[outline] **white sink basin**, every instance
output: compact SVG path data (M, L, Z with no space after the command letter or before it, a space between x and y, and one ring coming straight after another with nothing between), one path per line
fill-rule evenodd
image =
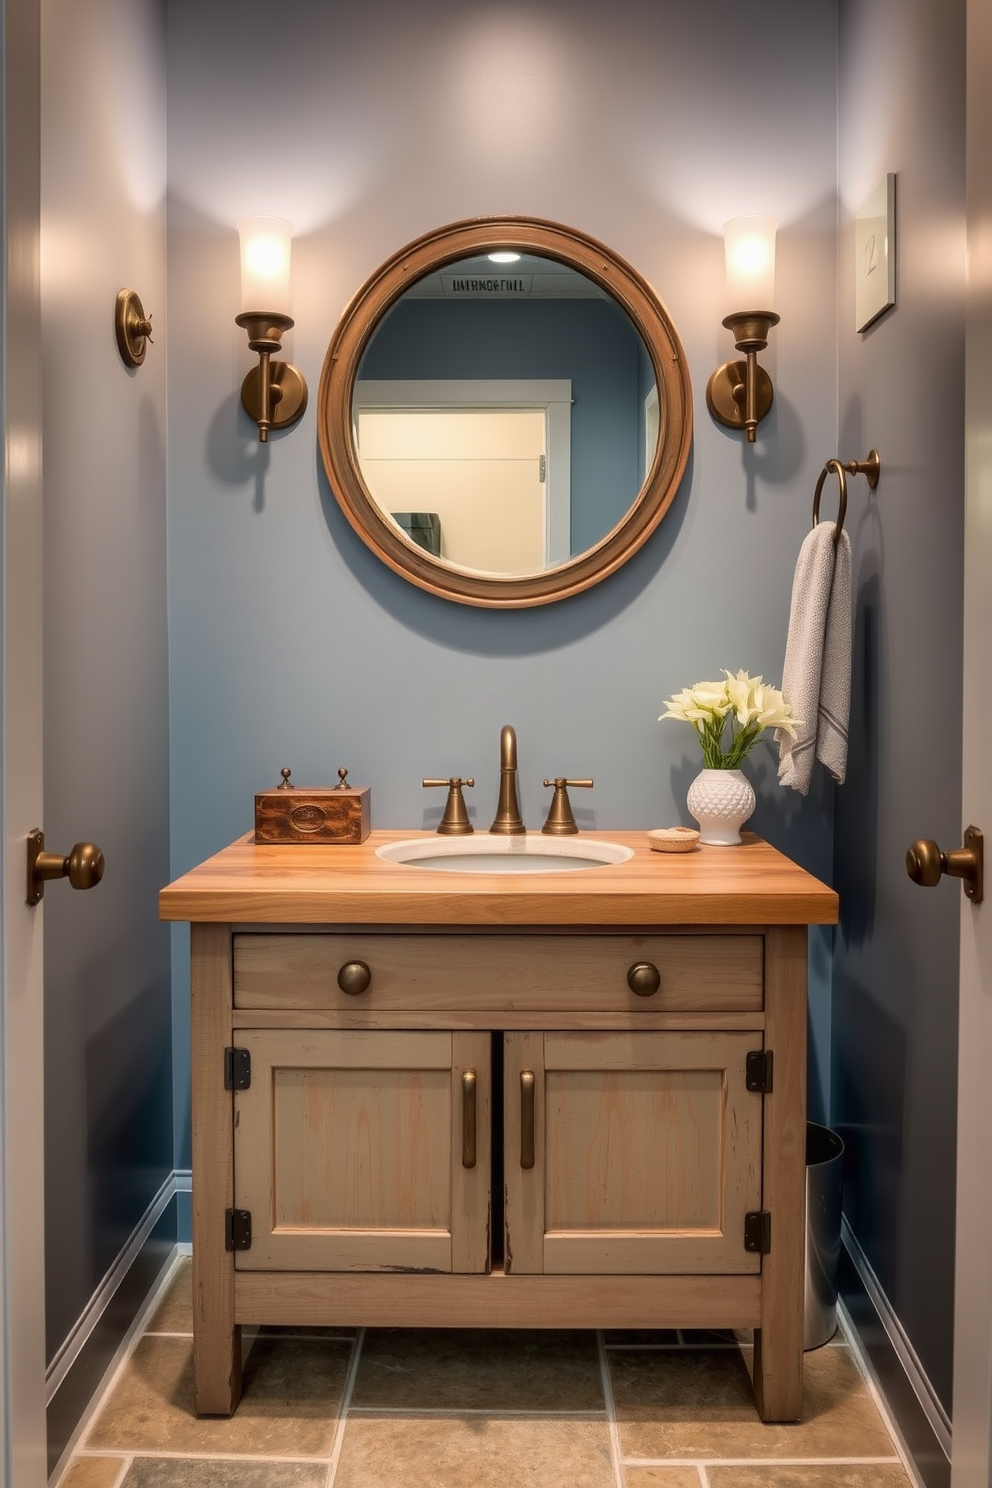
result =
M471 836L418 838L386 844L376 849L377 856L388 862L446 872L501 874L561 872L601 867L625 862L634 856L633 849L606 841L569 837L557 838L536 834L510 836L475 834Z

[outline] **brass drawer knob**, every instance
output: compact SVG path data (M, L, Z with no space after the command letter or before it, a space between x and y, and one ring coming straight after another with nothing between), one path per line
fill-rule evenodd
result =
M661 976L659 970L654 964L647 962L640 962L632 965L627 972L627 982L632 992L639 997L649 997L657 993L661 985Z
M365 962L357 960L343 964L338 973L337 982L340 989L348 995L355 996L362 994L367 990L371 982L371 972L369 967Z

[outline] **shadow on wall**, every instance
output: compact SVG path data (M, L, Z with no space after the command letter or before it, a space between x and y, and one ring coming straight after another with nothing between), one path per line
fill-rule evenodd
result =
M172 1071L167 988L151 985L136 994L118 1014L100 1027L87 1042L85 1065L87 1120L89 1136L87 1156L92 1212L100 1220L93 1233L92 1275L103 1275L114 1260L172 1168ZM162 1133L160 1160L155 1161L151 1139L155 1133ZM101 981L101 970L93 965L85 972L85 981Z
M878 842L879 700L881 691L879 641L881 590L881 562L878 550L871 549L861 555L856 582L852 677L852 698L847 779L843 809L835 814L835 881L844 908L842 932L846 944L861 947L869 940L874 926L878 868Z
M857 1238L870 1250L873 1265L891 1302L899 1310L897 1259L895 1252L903 1170L903 1115L907 1053L905 1029L881 1005L868 986L835 970L833 995L835 1044L833 1054L835 1077L832 1108L836 1114L835 1125L846 1144L843 1211Z

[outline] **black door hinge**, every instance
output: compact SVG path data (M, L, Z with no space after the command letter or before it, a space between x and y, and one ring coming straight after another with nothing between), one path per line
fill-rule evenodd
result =
M237 1209L226 1209L225 1214L225 1249L229 1251L246 1250L251 1248L252 1240L252 1223L250 1211Z
M745 1251L764 1255L769 1253L771 1248L771 1214L767 1211L746 1212L744 1230L744 1245Z
M248 1049L227 1046L224 1053L224 1082L226 1090L244 1090L250 1088L251 1080L251 1057Z
M745 1087L750 1092L766 1094L771 1092L773 1087L773 1052L769 1050L757 1050L746 1054Z

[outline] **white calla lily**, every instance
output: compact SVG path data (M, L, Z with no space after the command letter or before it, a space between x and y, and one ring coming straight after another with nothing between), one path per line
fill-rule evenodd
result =
M724 670L724 681L700 681L668 698L661 719L671 718L691 723L700 737L705 765L709 768L737 769L766 729L780 729L794 737L799 721L779 690L765 683L761 675L753 677L742 669L735 673ZM729 740L724 738L729 720Z

